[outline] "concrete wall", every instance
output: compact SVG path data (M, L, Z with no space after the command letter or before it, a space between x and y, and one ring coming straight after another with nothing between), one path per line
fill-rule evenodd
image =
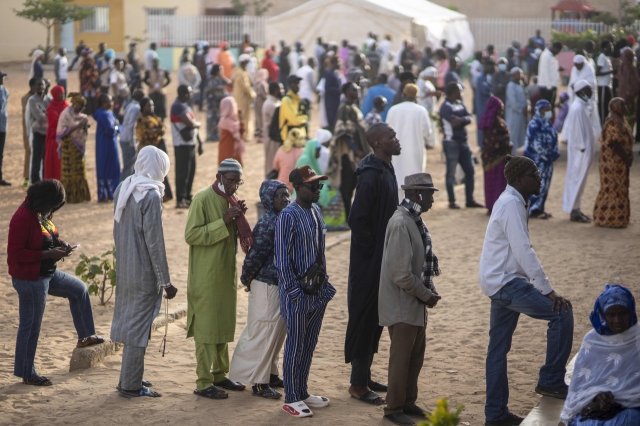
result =
M112 48L117 52L125 52L124 33L123 0L75 0L73 4L84 6L109 6L109 32L104 33L80 32L81 22L75 22L74 44L78 44L79 40L84 40L85 43L95 51L97 51L99 43L103 42L107 43L108 48Z
M429 0L432 2L445 7L449 5L454 5L458 7L458 11L468 16L468 18L522 18L551 19L551 7L559 2L556 0L536 0L532 1L524 0ZM617 0L588 0L592 7L599 11L608 11L617 14Z
M21 10L24 0L0 0L0 62L21 61L29 61L28 55L30 51L39 45L45 46L46 42L46 30L44 26L16 16L13 9ZM54 30L52 30L52 43Z
M271 0L270 2L274 5L266 12L265 16L274 16L280 14L309 1L310 0ZM203 14L205 9L210 8L232 8L231 1L227 0L202 0L203 4L202 6ZM246 14L254 14L251 6Z

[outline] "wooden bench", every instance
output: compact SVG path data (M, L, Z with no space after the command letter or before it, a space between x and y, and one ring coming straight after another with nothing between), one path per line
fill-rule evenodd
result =
M560 424L560 415L564 405L564 400L545 396L541 396L537 403L521 424L521 426L556 426ZM570 384L575 362L575 355L574 357L567 366L567 371L565 377L565 383Z

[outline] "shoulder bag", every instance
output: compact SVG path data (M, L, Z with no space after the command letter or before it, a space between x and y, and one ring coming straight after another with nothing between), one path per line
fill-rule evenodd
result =
M304 277L299 280L302 291L306 294L311 295L317 294L324 286L327 281L326 269L323 260L321 249L321 235L320 222L317 217L315 211L312 206L312 213L316 221L318 238L317 249L317 256L315 261L306 272Z

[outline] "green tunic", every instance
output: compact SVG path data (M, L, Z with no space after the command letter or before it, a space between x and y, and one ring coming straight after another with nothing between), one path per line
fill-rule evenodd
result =
M237 250L237 229L235 221L225 225L223 219L224 214L230 206L226 200L214 192L210 185L196 193L190 206L185 231L185 239L189 247L189 258L187 296L188 301L187 320L187 337L194 337L196 342L210 344L232 342L234 338L236 322L237 276L236 254Z

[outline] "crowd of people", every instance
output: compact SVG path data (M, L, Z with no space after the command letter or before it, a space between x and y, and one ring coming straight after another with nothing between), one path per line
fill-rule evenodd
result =
M175 198L177 207L188 209L184 238L189 246L187 336L195 338L196 396L218 400L250 387L254 395L270 399L284 398L283 410L295 417L307 417L330 404L329 398L308 393L309 372L326 308L336 292L326 272L325 237L327 230L351 229L345 362L351 364L349 395L357 400L384 408L384 418L396 424L411 425L428 411L416 405L418 380L425 354L427 313L441 298L433 282L442 273L423 214L431 209L436 188L430 173L425 173L426 149L433 148L442 134L449 209L461 209L455 200L456 168L463 169L466 208L486 208L489 219L480 261L480 288L491 299L490 336L486 367L486 426L518 425L524 420L508 410L507 356L520 313L549 322L547 357L536 386L537 393L565 400L564 424L613 425L640 422L639 377L609 381L619 362L599 369L593 385L589 378L563 383L572 344L574 312L570 301L554 292L529 240L528 219L553 217L544 209L561 140L567 140L568 166L562 207L573 222L591 222L581 209L581 197L599 139L601 186L594 209L594 225L625 228L629 221L629 178L640 81L631 39L601 42L601 54L593 65L593 42L575 55L567 94L556 104L561 71L556 58L564 46L556 42L548 46L538 33L524 50L513 46L501 58L491 44L470 63L469 81L474 93L471 113L463 103L461 45L419 51L407 41L398 52L391 52L391 37L370 33L363 45L327 43L319 37L313 56L307 58L302 43L267 48L260 66L248 38L236 60L225 41L215 49L201 42L181 57L177 97L168 110L165 89L172 77L162 68L153 42L140 60L134 42L125 62L103 43L97 54L80 44L80 89L65 96L69 69L63 48L56 59L56 84L52 89L42 74L41 54L34 53L29 91L23 98L27 198L10 221L8 266L21 302L15 373L26 385L49 386L52 381L36 373L34 361L46 294L69 298L80 347L105 341L95 334L85 284L57 269L56 262L72 254L74 248L60 239L51 218L64 204L90 201L84 155L91 113L96 123L97 201L113 201L117 282L111 339L124 344L118 395L127 398L161 396L144 377L144 358L152 324L164 297L172 299L178 291L171 283L162 227L162 203ZM628 358L638 357L638 328L633 295L623 287L610 284L598 300L590 317L595 328L584 340L598 350L580 349L576 365L596 366L611 345L622 345ZM247 204L235 195L243 180L245 142L254 138L264 145L266 175L259 194L265 212L252 230L246 216ZM192 185L202 144L193 107L207 108L206 140L219 142L216 181L192 195ZM390 334L388 384L380 383L370 373L384 326ZM250 294L247 322L231 358L228 347L236 335L237 276ZM475 156L465 128L475 120L484 178L485 205L474 197ZM175 197L167 178L170 169L164 121L169 116L175 157ZM321 128L309 138L309 120L316 100ZM235 259L239 247L246 256L240 272ZM282 375L277 364L284 345ZM0 91L5 110L8 93Z

